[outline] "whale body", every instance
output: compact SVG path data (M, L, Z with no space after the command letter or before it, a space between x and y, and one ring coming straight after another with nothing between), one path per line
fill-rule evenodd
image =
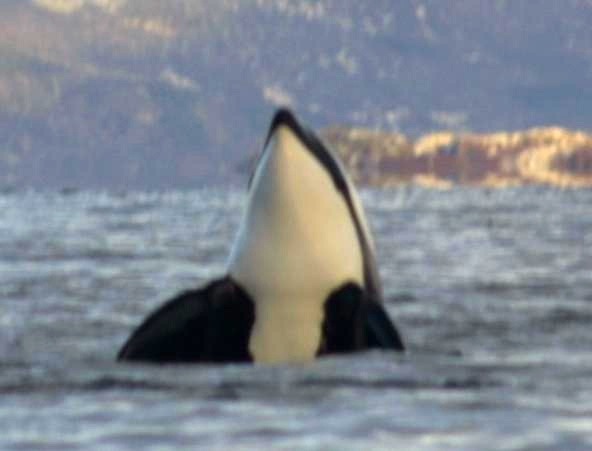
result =
M404 351L403 340L384 309L372 238L359 198L342 165L313 132L303 126L288 109L279 109L273 117L263 149L249 183L249 194L243 218L229 256L226 274L200 288L181 293L150 315L134 332L119 352L118 360L168 363L177 362L252 362L273 364L306 362L327 354L351 352L374 348Z

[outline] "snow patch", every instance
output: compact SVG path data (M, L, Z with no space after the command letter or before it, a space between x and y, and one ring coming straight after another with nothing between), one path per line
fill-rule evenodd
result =
M355 75L358 71L358 63L354 56L345 48L342 48L337 54L335 59L337 64L345 70L348 75Z
M277 85L273 85L263 88L263 96L265 101L277 107L293 107L295 103L291 94L281 87Z
M166 68L166 69L162 71L160 75L160 79L176 89L195 92L199 91L200 88L198 84L190 78L182 76L170 68Z

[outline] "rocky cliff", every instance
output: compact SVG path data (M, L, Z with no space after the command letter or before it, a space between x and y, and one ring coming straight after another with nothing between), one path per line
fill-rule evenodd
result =
M338 127L333 127L323 131L323 138L343 159L357 183L375 186L392 186L412 183L431 187L446 188L458 184L489 187L503 187L536 184L568 188L592 187L592 135L556 127L535 128L520 132L483 134L457 133L445 132L425 135L414 141L400 134Z

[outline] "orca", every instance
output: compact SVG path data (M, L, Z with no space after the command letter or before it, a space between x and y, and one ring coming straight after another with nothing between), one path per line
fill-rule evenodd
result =
M404 351L404 341L383 307L383 296L376 265L374 245L360 200L341 163L311 130L301 125L289 109L279 109L272 119L264 146L251 177L246 208L228 259L226 274L200 288L183 292L152 313L133 333L118 353L117 360L161 363L214 362L250 362L267 364L304 363L326 354L346 353L375 348Z

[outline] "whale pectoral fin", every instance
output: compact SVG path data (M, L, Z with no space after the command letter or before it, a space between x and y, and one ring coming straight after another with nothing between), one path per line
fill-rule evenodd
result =
M331 293L325 304L325 316L322 327L322 340L317 355L358 351L371 348L377 348L404 351L403 341L398 331L381 304L373 299L355 283L347 283Z
M381 304L374 301L366 302L366 322L365 327L367 346L370 348L377 348L390 349L398 351L404 351L405 349L401 336Z
M326 302L324 308L324 320L322 326L322 340L317 354L320 355L336 353L344 353L359 350L364 348L364 335L363 310L364 294L358 285L352 283L348 283L331 293Z
M137 361L159 363L250 361L248 350L248 339L254 319L254 309L252 301L239 286L228 277L214 281L200 289L184 292L170 300L150 315L133 333L118 353L117 360L122 361Z

